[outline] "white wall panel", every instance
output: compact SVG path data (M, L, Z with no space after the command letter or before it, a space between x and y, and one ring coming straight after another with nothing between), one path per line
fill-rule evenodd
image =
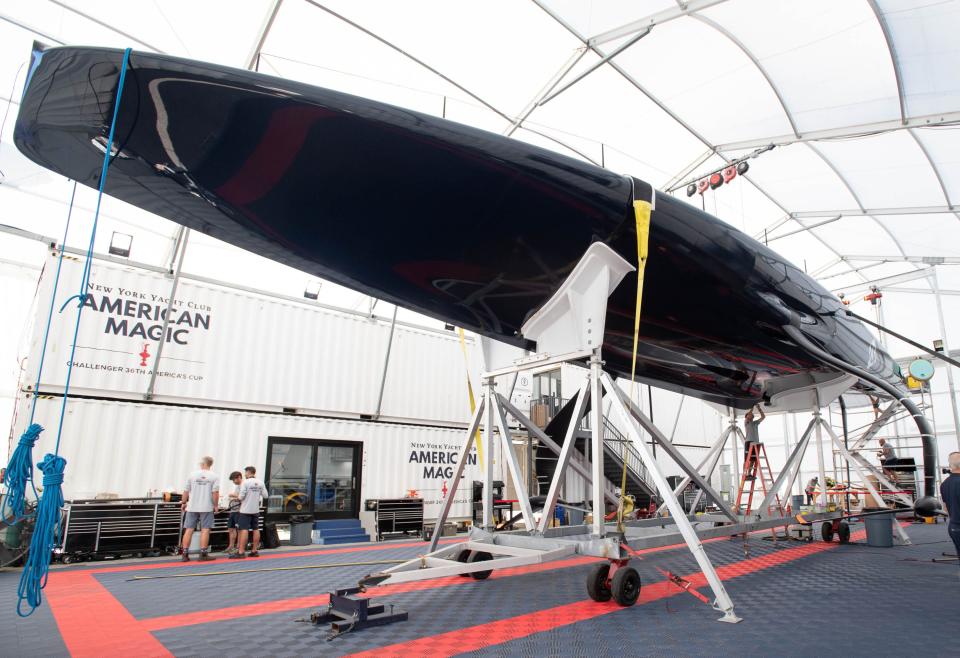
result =
M300 303L182 279L177 290L172 319L163 349L154 391L156 400L269 410L289 408L316 413L354 416L375 415L390 330L390 319L333 311L308 302ZM143 400L153 371L172 279L158 273L99 263L94 264L89 290L92 300L83 310L72 382L73 393ZM384 418L432 423L465 423L469 418L465 361L455 333L397 325L380 413ZM54 316L40 391L58 392L63 390L77 309L74 301L61 313ZM45 315L36 325L31 351L29 383L34 380L45 326L47 302L52 291L52 266L46 269L37 306ZM66 258L57 297L57 308L78 291L82 266L78 259ZM468 338L467 349L473 351L473 340Z
M68 403L60 452L67 460L64 488L66 499L91 497L100 493L115 493L122 497L142 496L151 490L180 490L186 477L204 454L215 457L214 471L221 475L221 487L228 487L227 474L248 465L255 465L261 474L265 472L268 436L363 442L361 499L400 497L413 488L425 499L425 517L437 517L445 486L451 485L452 464L447 463L463 443L463 430L400 424L111 401L72 399ZM47 427L33 451L37 461L53 449L62 398L43 396L38 402L36 421ZM478 463L469 464L457 493L452 515L458 518L470 517L470 482L483 477ZM23 431L26 417L22 411L14 431L17 436ZM496 458L495 479L506 479ZM421 462L420 451L425 451L428 463ZM447 453L440 464L439 453ZM33 401L26 398L21 407Z

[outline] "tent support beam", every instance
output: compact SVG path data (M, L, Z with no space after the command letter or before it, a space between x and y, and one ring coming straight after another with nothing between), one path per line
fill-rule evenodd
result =
M266 14L261 27L258 33L258 37L248 58L246 68L250 70L258 70L257 67L262 49L268 37L282 4L283 0L273 0L269 9Z
M630 22L596 35L586 40L588 46L593 47L631 35L636 32L651 28L686 16L691 16L707 8L724 3L727 0L688 0L687 2L679 3L675 6Z
M724 151L749 150L773 144L777 146L785 146L790 144L828 139L851 137L914 128L932 127L960 122L960 111L949 112L873 122L826 129L803 132L800 137L790 134L779 135L717 144L717 150Z

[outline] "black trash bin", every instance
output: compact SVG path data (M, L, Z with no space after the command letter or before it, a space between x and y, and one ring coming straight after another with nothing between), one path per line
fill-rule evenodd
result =
M304 546L312 544L312 540L313 520L311 516L305 515L294 515L289 518L290 526L290 545L297 546Z
M863 510L866 529L867 546L876 547L893 547L893 524L895 520L895 514L893 510L889 510L885 508L866 508Z

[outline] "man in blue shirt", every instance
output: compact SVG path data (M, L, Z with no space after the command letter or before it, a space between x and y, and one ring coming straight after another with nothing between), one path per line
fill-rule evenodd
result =
M942 481L940 488L941 497L944 509L949 514L948 532L955 546L957 554L960 555L960 452L951 452L948 458L951 475Z

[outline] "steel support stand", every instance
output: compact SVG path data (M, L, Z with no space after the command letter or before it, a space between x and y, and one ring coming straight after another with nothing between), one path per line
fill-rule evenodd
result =
M715 596L713 607L724 613L719 621L736 623L742 620L734 612L734 605L704 549L683 508L664 476L634 421L638 411L634 409L630 413L621 392L608 375L601 371L600 380L596 383L611 397L611 411L617 415L634 447L641 456L660 494L668 508L685 542L705 576Z

